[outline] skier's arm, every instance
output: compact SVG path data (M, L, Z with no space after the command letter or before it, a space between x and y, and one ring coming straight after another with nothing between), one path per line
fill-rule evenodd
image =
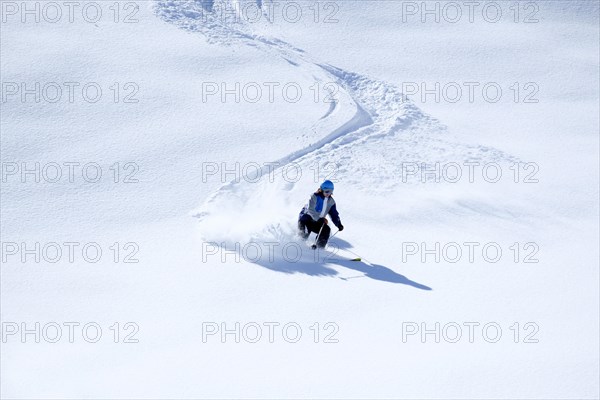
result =
M313 201L313 195L311 195L311 196L303 207L301 213L303 214L307 213L310 209L311 208L311 204Z
M339 230L343 229L343 227L340 219L339 214L337 210L336 204L335 204L330 208L329 213L330 217L331 215L332 221Z
M319 214L318 213L316 210L317 198L316 194L313 193L310 198L307 205L307 211L309 210L315 214Z

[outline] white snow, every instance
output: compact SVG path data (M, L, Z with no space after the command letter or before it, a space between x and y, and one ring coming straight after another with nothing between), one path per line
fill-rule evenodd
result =
M425 21L402 12L422 2L382 1L310 2L157 0L137 2L98 2L103 17L92 24L76 12L73 22L21 21L23 2L3 2L0 28L2 208L1 322L1 395L12 398L599 398L598 174L599 88L598 2L583 1L520 2L517 23L508 2L499 2L505 15L499 23L487 22L477 13L472 24L465 15L458 23ZM296 237L296 219L303 204L324 178L335 181L335 197L345 229L333 238L328 252L315 252ZM56 83L64 89L56 103L10 94L10 83ZM466 92L456 103L405 92L422 84L431 87L456 82ZM455 184L417 172L421 164L460 167L464 176ZM102 340L89 344L77 329L73 344L68 339L67 322L96 323L102 328ZM503 89L501 101L486 102L478 88L472 103L464 82L495 83ZM55 344L43 336L8 334L14 326L32 328L60 324L63 335ZM40 249L41 261L12 245L34 248L36 241L42 248L56 242L63 255L55 264ZM263 90L256 103L221 92L236 86ZM83 100L80 88L91 81L102 87L102 97L96 104ZM441 341L403 333L423 323L429 330L440 324ZM88 242L103 249L99 262L86 261L79 250ZM82 178L81 165L99 165L103 175L95 184ZM302 328L302 337L294 344L282 335L282 327L290 322ZM300 5L304 15L294 24L282 17L283 6ZM489 242L503 251L498 262L487 262L480 249ZM495 184L482 179L482 165L500 168L503 175ZM481 333L485 323L502 328L502 337L492 344ZM298 102L287 100L280 89L290 83L303 91ZM436 243L448 250L440 260L418 249L433 249ZM40 163L40 183L20 171ZM230 334L221 340L221 328L233 329L240 323L240 343ZM46 178L55 164L61 165L62 178L55 183ZM69 261L66 242L78 242L74 263ZM73 103L68 100L67 82L79 82ZM138 343L121 343L136 325ZM77 163L72 183L64 163ZM456 325L462 328L462 338L451 344ZM262 328L262 338L251 344L256 326ZM119 343L113 342L114 322L119 322ZM522 22L535 9L538 23ZM270 342L268 323L276 323L274 340ZM469 243L475 242L474 262L469 261ZM449 262L457 248L463 252L458 262ZM520 92L516 103L511 86L517 81ZM246 18L254 10L263 16L257 21ZM520 101L531 92L538 103ZM277 83L270 102L267 84ZM478 324L469 342L469 323ZM469 182L469 164L474 167L474 183ZM119 102L113 100L115 82L119 88ZM123 102L128 93L138 102ZM219 334L205 336L215 326Z

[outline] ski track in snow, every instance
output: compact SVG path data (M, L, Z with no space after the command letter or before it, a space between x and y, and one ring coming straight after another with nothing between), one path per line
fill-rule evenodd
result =
M280 170L293 163L300 166L303 171L310 171L311 165L322 166L325 159L335 163L329 174L323 173L318 179L330 178L357 191L374 194L389 194L401 190L398 178L402 173L402 162L435 163L473 161L505 164L516 161L514 157L492 148L461 143L453 138L444 125L418 108L394 85L319 62L301 49L281 40L252 33L252 25L230 15L224 16L219 10L226 6L229 11L240 5L239 0L184 0L178 1L158 0L155 5L155 13L164 20L190 32L204 35L209 42L218 45L248 45L285 60L293 67L300 68L322 82L336 82L340 88L337 100L313 126L320 136L319 140L278 160ZM263 169L260 181L250 183L243 179L227 183L211 195L193 215L201 220L203 239L228 244L238 240L271 240L286 241L295 240L295 218L307 194L317 185L313 176L293 183L272 172L275 182L269 182L268 169ZM336 108L353 107L354 116L336 129L321 132L326 121L336 115ZM464 213L473 212L472 205L456 205ZM350 213L352 204L344 206L344 213ZM256 1L257 6L262 7L262 1Z

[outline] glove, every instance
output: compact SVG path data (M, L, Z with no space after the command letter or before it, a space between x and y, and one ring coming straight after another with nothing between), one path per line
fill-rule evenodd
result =
M320 218L317 222L322 225L324 224L328 224L328 222L326 218Z
M344 230L344 226L341 224L339 224L338 227L339 231L343 231Z

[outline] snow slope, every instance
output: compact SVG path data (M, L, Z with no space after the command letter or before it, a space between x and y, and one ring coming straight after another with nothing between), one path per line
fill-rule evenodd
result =
M284 209L302 195L295 187L305 190L307 182L313 180L313 186L326 178L332 178L352 185L354 191L391 195L395 188L399 188L398 180L402 175L403 163L426 163L430 165L458 160L473 162L515 162L515 158L485 146L471 146L458 142L445 132L445 127L433 118L423 113L393 85L313 61L304 51L284 42L253 34L250 26L243 24L244 14L240 13L238 19L226 14L237 23L223 21L222 13L207 14L207 4L195 1L181 2L164 1L157 4L157 14L183 28L207 36L211 43L239 43L249 46L258 46L263 50L281 57L298 67L320 76L319 81L336 83L341 90L335 96L344 99L333 104L333 110L314 123L316 132L323 131L317 141L274 162L279 166L273 173L281 182L271 182L270 170L265 167L259 174L267 184L256 191L257 179L242 179L240 183L248 188L237 188L238 177L216 192L208 201L207 208L214 204L215 211L226 217L228 221L215 221L216 224L249 230L249 223L232 224L245 216L260 215L264 224L266 218L272 218L274 222L286 219L280 214L264 217L267 210ZM311 165L318 165L321 160L334 164L329 174L315 180L313 176L297 185L284 173L291 163L302 171L309 171ZM354 113L353 117L331 131L321 128L322 120L337 114L337 108L351 107ZM239 240L244 238L232 237L229 231L221 230L219 240ZM229 10L236 10L236 2L222 2L219 6ZM269 203L258 209L263 200L275 196L280 204ZM217 29L204 21L212 17L221 22ZM197 213L203 219L210 218L211 212L202 208ZM235 205L223 206L229 199L236 201ZM204 224L210 233L215 231L214 226ZM250 200L251 195L259 198L254 201ZM212 3L209 10L218 6ZM245 10L239 4L237 10ZM351 165L344 160L352 160Z
M97 162L109 176L112 163L136 162L138 184L74 181L23 183L12 175L2 182L2 242L99 242L108 256L97 262L36 262L12 256L2 263L2 322L98 322L105 338L94 345L80 339L56 343L10 340L2 344L1 395L12 398L598 398L598 373L598 6L592 2L539 2L541 24L483 23L443 24L399 23L401 1L340 2L335 24L260 19L256 24L219 9L251 7L265 14L270 1L141 1L136 24L95 23L23 24L13 18L1 25L1 81L98 81L106 88L114 82L137 82L139 103L2 102L2 162ZM539 104L422 102L402 92L403 82L466 81L537 82L541 87ZM335 196L346 230L334 238L329 252L315 254L294 236L296 214L311 193L325 177L336 181ZM307 93L318 83L321 100L237 102L214 96L204 102L205 82L295 82ZM462 179L455 184L407 174L413 166L495 162L505 175L498 183ZM463 257L457 262L406 254L405 244L498 243L504 252L499 262L489 263L477 251L474 263ZM205 164L237 164L276 162L280 167L258 179L202 174ZM456 343L412 336L402 340L406 323L463 326L463 337ZM207 322L232 329L236 322L263 326L263 337L256 343L216 335L203 340ZM298 323L304 335L296 344L286 341L279 330L271 344L264 323ZM110 328L115 321L139 325L138 344L113 343ZM500 325L503 335L497 343L487 342L478 330L471 344L464 323ZM110 244L135 242L139 263L113 262ZM530 162L538 164L537 183L514 183L511 166ZM236 245L277 246L272 258L249 259ZM303 250L299 261L291 262L279 249L286 244ZM535 243L537 263L524 263L525 243ZM516 263L510 248L516 241L521 249ZM314 323L319 323L320 338L314 342ZM524 342L534 325L533 343ZM345 260L360 255L362 263ZM336 343L324 339L333 332ZM520 335L515 344L514 323Z

